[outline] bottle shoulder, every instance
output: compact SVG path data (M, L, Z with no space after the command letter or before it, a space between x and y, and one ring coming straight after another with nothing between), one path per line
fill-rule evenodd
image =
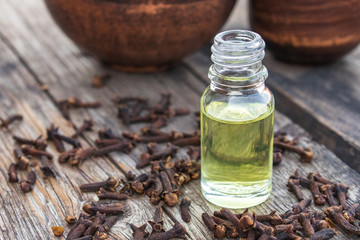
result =
M228 121L251 121L255 119L260 119L266 117L274 112L274 97L270 90L265 87L258 91L252 91L251 94L238 93L226 94L222 94L218 92L212 91L209 86L205 91L201 99L201 112L211 117Z

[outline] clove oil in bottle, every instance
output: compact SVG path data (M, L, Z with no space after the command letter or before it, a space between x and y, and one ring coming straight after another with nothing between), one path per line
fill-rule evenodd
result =
M201 99L201 155L202 163L201 174L202 178L201 182L202 192L207 200L219 206L231 208L245 208L259 204L266 200L271 193L273 143L274 107L274 99L272 94L266 87L264 83L267 76L267 69L262 65L265 44L261 37L256 33L249 31L234 30L221 33L216 36L212 50L212 59L214 63L209 70L210 85L205 91Z

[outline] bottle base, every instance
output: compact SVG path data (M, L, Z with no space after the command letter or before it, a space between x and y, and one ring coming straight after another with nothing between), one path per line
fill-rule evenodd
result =
M233 209L240 209L252 207L260 204L264 202L269 198L271 190L271 183L260 190L253 193L239 194L228 194L214 190L203 181L201 181L201 187L202 193L206 200L213 204L218 205L216 206L223 207Z

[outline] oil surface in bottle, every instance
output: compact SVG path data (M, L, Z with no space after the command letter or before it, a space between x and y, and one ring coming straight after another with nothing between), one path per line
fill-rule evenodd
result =
M270 194L271 190L272 164L273 140L274 109L273 104L267 105L263 103L234 103L213 101L206 106L202 106L201 115L201 132L202 136L201 149L202 168L201 172L203 193L208 200L213 203L220 206L232 208L243 208L256 205L266 200Z

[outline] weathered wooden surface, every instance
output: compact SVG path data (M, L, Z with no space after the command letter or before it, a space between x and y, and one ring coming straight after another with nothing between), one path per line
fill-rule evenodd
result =
M360 46L353 51L338 61L331 64L320 66L304 66L284 63L274 58L271 52L267 51L264 63L267 67L269 71L269 77L266 84L272 89L276 99L276 108L285 114L311 133L315 140L325 145L339 157L353 168L360 172L360 82ZM229 21L225 27L227 29L249 29L247 0L238 1ZM199 75L204 77L203 81L207 81L206 74L207 70L211 63L209 58L210 54L209 47L207 47L187 59L188 67ZM360 4L354 7L360 7Z
M143 75L110 72L114 77L103 89L94 89L90 85L93 75L106 71L91 58L85 56L63 35L50 18L41 0L0 0L0 116L4 117L14 113L22 113L25 121L12 125L10 132L0 130L0 239L54 239L50 228L55 225L66 226L64 216L70 214L78 215L84 202L94 199L94 194L82 194L78 188L79 184L103 179L110 175L122 177L125 171L145 172L149 170L135 171L135 165L145 146L138 146L131 155L115 153L105 158L96 158L88 160L79 167L72 167L54 162L58 178L46 180L39 178L33 191L27 194L22 193L17 184L9 184L7 180L7 166L14 161L12 154L13 143L11 134L35 137L45 133L45 128L54 122L68 136L75 131L67 124L54 102L76 95L87 101L97 100L103 104L99 109L71 111L71 118L77 127L82 123L83 119L90 118L95 121L95 129L109 127L119 134L125 130L137 131L142 125L136 125L126 128L116 117L116 110L111 101L112 95L142 95L154 102L158 100L159 92L173 92L175 106L187 106L193 111L198 110L199 97L206 85L200 80L206 78L206 73L196 74L190 69L192 65L187 62L166 73ZM276 129L284 129L294 136L299 136L301 146L311 146L317 156L312 164L300 164L296 155L286 153L282 164L274 169L273 192L270 199L253 210L259 213L267 213L273 209L283 212L290 208L297 201L284 187L288 177L295 167L300 167L302 172L321 171L325 177L348 184L351 189L349 196L351 203L360 199L360 191L358 187L360 175L346 165L326 148L311 140L303 130L278 112L276 118ZM181 222L178 207L166 208L165 220L167 230L177 219L188 229L188 239L211 239L212 237L201 221L201 213L205 211L210 212L219 208L202 199L199 180L184 187L183 194L189 196L193 201L191 206L192 220L189 224ZM129 200L130 210L119 221L111 231L111 239L131 239L131 233L128 223L142 224L152 217L155 207L151 205L146 197ZM190 132L197 127L192 115L172 120L167 130L174 129ZM97 138L96 132L86 132L81 140L83 146L93 145L93 141ZM351 239L340 233L335 239ZM55 148L51 145L47 148L56 155ZM43 92L40 88L45 84L49 91ZM185 155L183 150L178 156Z

